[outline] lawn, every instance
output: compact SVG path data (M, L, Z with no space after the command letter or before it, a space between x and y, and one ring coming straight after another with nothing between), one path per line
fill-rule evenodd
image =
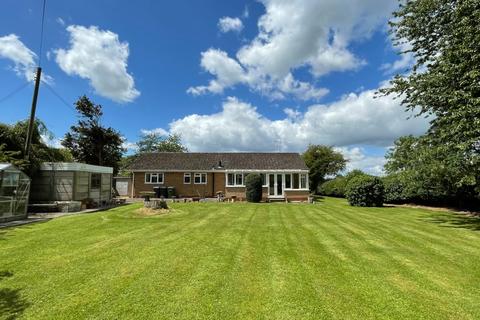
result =
M317 204L174 204L172 212L161 216L146 217L135 214L138 204L92 214L71 216L11 229L0 230L0 319L24 318L29 319L345 319L480 319L480 223L478 219L450 213L404 208L350 208L344 200L326 198Z

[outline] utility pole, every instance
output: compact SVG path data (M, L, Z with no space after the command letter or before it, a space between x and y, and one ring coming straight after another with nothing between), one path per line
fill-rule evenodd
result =
M39 89L41 77L41 73L42 71L41 67L37 67L36 74L34 92L32 102L30 118L28 128L25 146L25 159L29 161L29 156L31 145L31 141L33 133L35 117L36 107Z

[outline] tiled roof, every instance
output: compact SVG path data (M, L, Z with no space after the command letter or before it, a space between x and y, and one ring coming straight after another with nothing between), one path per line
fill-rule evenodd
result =
M300 154L296 153L197 153L178 153L166 152L164 153L145 153L138 155L136 159L129 167L130 170L167 170L171 171L176 170L180 171L211 170L230 170L234 169L243 170L308 170Z

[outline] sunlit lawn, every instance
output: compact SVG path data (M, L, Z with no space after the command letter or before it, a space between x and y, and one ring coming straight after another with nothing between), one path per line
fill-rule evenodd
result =
M134 214L139 205L126 206L103 212L59 218L51 221L0 231L0 319L26 318L31 319L344 319L480 319L480 223L478 219L450 213L403 208L352 208L340 199L326 199L317 204L174 204L172 212L161 216L145 217Z

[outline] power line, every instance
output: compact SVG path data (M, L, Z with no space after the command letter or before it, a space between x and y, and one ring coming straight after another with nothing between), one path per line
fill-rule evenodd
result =
M15 89L11 92L2 98L0 100L0 104L12 97L26 87L30 84L30 82L26 82L22 84L22 85Z
M54 95L65 105L69 108L75 113L77 113L76 109L71 106L61 95L54 90L52 86L51 86L46 82L42 80L42 83L46 85L46 86L51 92Z
M40 37L39 56L39 60L38 64L39 68L41 66L42 56L43 43L44 27L45 14L46 4L46 0L43 1L43 6L41 24L41 33Z

